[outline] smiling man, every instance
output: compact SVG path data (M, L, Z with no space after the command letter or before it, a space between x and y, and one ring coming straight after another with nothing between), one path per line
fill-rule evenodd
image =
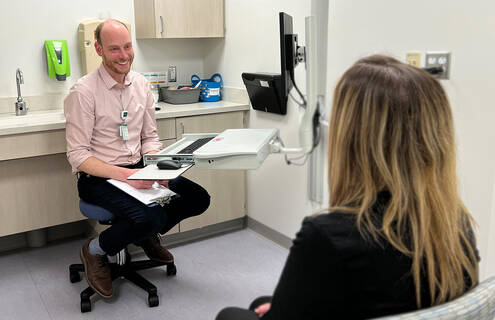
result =
M154 102L148 83L143 76L130 70L134 56L131 37L127 28L121 21L107 20L99 25L95 32L96 39L95 50L102 58L102 64L98 69L78 80L63 103L66 120L67 157L73 171L78 177L78 189L80 198L86 202L105 208L116 216L112 225L97 237L86 242L81 249L80 255L85 268L86 278L90 286L103 297L108 298L112 296L112 283L106 255L114 255L131 243L141 246L150 259L166 263L174 260L171 253L161 245L157 233L164 234L183 219L203 213L209 206L210 198L207 192L199 185L183 177L179 177L169 181L157 181L181 196L164 207L158 206L147 206L107 182L108 178L123 181L136 188L151 188L153 181L126 180L142 166L142 156L147 153L154 153L162 148L156 129Z

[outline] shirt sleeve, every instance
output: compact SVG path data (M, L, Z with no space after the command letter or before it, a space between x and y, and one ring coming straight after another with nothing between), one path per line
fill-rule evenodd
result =
M87 94L83 94L81 91L74 87L64 101L64 112L66 120L66 131L67 153L67 157L74 173L78 172L78 168L85 160L93 155L91 151L90 144L93 132L95 119L94 108L94 98Z
M297 234L289 253L289 255L278 283L273 296L270 309L262 318L263 320L274 319L319 319L322 314L326 312L321 308L327 308L326 304L334 298L331 297L337 294L336 288L329 288L328 283L333 281L328 278L338 277L336 257L331 254L332 250L330 241L321 235L321 233L308 217L304 221L301 229ZM325 292L325 302L322 301L322 292Z
M145 113L143 121L143 125L141 133L141 154L143 155L151 151L156 151L161 149L163 145L159 142L159 138L157 132L157 127L156 123L155 114L154 99L148 87L146 106Z

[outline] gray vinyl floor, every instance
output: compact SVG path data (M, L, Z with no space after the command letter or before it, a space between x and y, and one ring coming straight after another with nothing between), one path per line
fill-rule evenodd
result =
M84 240L80 239L63 241L41 248L16 251L0 254L0 319L34 319L38 320L51 319L162 319L179 320L214 319L219 310L226 306L236 306L247 307L254 298L272 293L289 252L247 228L243 230L177 247L170 250L175 256L178 272L175 277L167 277L164 268L145 270L140 273L158 287L160 303L158 307L152 308L147 307L147 294L137 287L122 280L115 280L114 285L114 297L106 300L95 295L92 299L92 312L81 314L79 293L87 286L85 278L80 282L71 284L68 275L68 265L79 262L78 252ZM144 257L137 255L134 259Z

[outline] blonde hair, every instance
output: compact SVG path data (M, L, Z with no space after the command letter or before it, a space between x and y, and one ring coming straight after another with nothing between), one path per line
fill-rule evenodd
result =
M384 238L395 248L412 259L411 271L414 279L417 305L421 308L421 276L427 276L432 305L437 305L461 295L466 289L465 278L473 287L478 281L478 263L473 245L472 226L473 220L458 194L453 118L447 96L438 81L424 71L402 63L392 58L378 55L361 59L345 72L335 89L330 124L329 147L329 173L330 209L357 214L357 228L369 241ZM383 221L377 224L372 208L380 191L389 191L390 199L383 215Z

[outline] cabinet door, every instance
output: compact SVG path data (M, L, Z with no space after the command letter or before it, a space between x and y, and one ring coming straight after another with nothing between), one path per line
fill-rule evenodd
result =
M223 0L155 0L155 17L156 33L158 38L190 38L213 37L224 37L224 7Z
M209 193L211 197L210 207L206 212L199 216L190 218L185 220L180 223L180 232L185 231L245 216L245 196L246 192L245 181L245 172L240 170L199 170L193 167L183 175L189 179L196 182L204 187ZM218 133L230 128L243 128L243 112L231 112L227 113L177 118L177 136L179 140L183 133Z
M0 204L0 236L8 235L86 219L80 212L78 206L79 200L76 183L76 177L72 175L70 166L64 153L30 158L0 161L0 193L2 197Z

